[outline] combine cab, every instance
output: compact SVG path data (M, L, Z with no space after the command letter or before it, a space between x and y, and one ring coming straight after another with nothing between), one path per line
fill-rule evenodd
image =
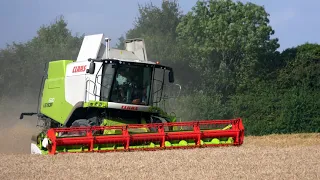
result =
M140 39L127 40L125 44L126 50L110 49L110 41L101 34L86 36L84 39L77 60L59 60L49 62L46 75L41 87L38 113L22 113L20 119L25 115L38 115L38 125L42 127L43 131L32 138L31 149L31 154L50 154L80 152L95 152L166 149L230 145L242 145L244 136L244 128L241 119L219 120L210 120L178 122L176 117L165 112L164 103L174 81L174 74L172 68L162 65L157 62L148 61L144 41ZM181 88L178 84L178 95Z

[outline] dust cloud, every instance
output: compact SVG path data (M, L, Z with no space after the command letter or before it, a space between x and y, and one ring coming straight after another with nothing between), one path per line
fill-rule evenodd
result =
M39 128L36 127L37 123L37 116L26 116L21 120L19 119L21 112L36 112L37 108L37 103L32 103L28 102L22 98L1 98L0 101L0 153L8 153L21 154L30 153L31 136L36 133L39 132Z

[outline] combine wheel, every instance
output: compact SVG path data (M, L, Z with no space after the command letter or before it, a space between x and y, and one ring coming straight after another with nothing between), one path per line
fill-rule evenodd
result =
M77 119L79 120L75 120L72 124L71 127L86 127L90 126L90 123L89 125L88 120L84 119ZM73 133L75 134L71 134L74 135L81 136L86 135L86 132L82 132L80 131L78 132Z
M30 153L33 154L42 154L41 150L40 149L37 145L37 144L42 142L38 142L42 140L40 139L39 139L37 135L33 134L31 138L31 147L30 151L31 149Z
M90 123L89 125L88 120L84 119L77 119L79 120L75 120L70 127L86 127L90 126ZM86 134L86 132L82 132L81 131L77 132L71 132L64 134L59 135L62 137L71 136L82 136Z
M90 126L90 123L89 125L88 120L84 119L77 119L79 120L75 120L72 124L71 127L85 127Z

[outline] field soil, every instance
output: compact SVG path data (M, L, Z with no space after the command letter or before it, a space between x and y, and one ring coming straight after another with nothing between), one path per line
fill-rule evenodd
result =
M20 121L16 121L14 117L12 122L7 124L0 129L0 179L85 179L218 179L313 179L311 180L320 179L320 134L273 135L260 137L246 137L244 144L240 147L234 147L212 148L185 150L169 150L153 152L140 152L92 154L71 154L50 156L30 155L30 139L32 134L39 131L35 128L36 122L31 118Z
M0 180L11 179L94 179L218 179L313 179L311 180L320 179L320 134L271 135L260 137L245 137L245 143L240 147L207 148L203 149L179 150L169 150L153 152L139 152L92 154L71 154L50 156L30 155L30 144L32 134L40 132L36 127L36 117L26 117L22 120L18 120L21 112L31 112L37 107L33 104L16 107L3 105L0 115Z

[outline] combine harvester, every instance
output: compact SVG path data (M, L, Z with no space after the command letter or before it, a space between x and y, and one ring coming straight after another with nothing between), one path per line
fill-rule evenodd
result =
M140 39L125 40L125 50L114 49L110 48L110 39L104 38L103 34L85 36L76 61L70 60L58 60L49 62L47 68L47 75L43 78L39 100L38 113L21 113L20 120L25 115L38 115L38 126L42 128L41 132L32 138L31 149L31 154L53 154L77 152L98 152L165 149L233 145L239 146L243 143L244 135L244 128L241 119L219 120L208 120L181 122L177 122L177 117L165 112L165 101L173 97L168 97L169 87L174 87L174 77L172 68L162 65L158 62L148 61L144 41ZM181 85L177 92L181 91Z

